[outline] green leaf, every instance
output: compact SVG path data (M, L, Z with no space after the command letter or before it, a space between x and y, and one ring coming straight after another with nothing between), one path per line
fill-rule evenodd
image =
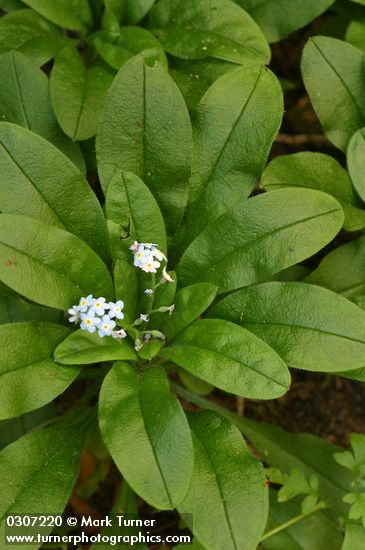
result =
M45 321L56 322L60 321L61 315L59 311L29 303L15 296L7 295L3 296L0 296L0 324L15 323L25 321Z
M349 173L353 184L357 192L363 201L365 202L365 177L363 171L365 160L365 127L354 134L349 143L347 151L347 158Z
M334 2L334 0L306 0L303 4L303 0L234 0L247 11L258 24L269 42L278 42L296 30L305 26L315 19L328 9Z
M365 52L365 19L358 20L352 20L347 28L346 33L346 41L356 47Z
M203 545L210 550L251 550L257 546L266 523L268 508L268 489L264 486L265 475L261 463L251 455L240 433L234 425L217 413L210 411L189 414L189 421L193 436L195 459L193 479L188 493L185 499L177 508L180 513L193 515L187 516L187 521L194 534Z
M343 221L343 212L338 202L328 195L321 192L307 189L282 189L271 193L261 194L239 204L212 223L192 242L183 255L177 270L179 280L184 286L200 280L210 282L218 286L221 293L266 280L272 275L313 255L333 239L341 228Z
M111 43L104 40L100 37L95 37L95 48L102 58L114 69L119 70L124 63L137 54L142 54L147 64L152 65L157 61L167 69L167 59L161 44L151 32L141 27L130 27L121 27L119 37Z
M275 352L264 342L245 329L227 321L214 319L206 319L196 321L178 335L168 347L161 350L160 355L172 361L199 378L228 392L254 399L270 399L281 396L288 390L290 383L290 375L285 364Z
M306 277L305 282L325 287L331 290L347 297L360 296L365 294L365 236L338 247L325 256L317 268L310 274Z
M331 507L338 516L346 515L348 507L343 503L342 498L348 490L352 479L350 473L336 463L333 457L334 453L341 449L316 436L309 434L293 434L286 431L281 427L256 421L245 417L241 417L216 404L201 397L193 396L189 393L187 399L203 408L216 410L235 424L254 446L262 460L271 467L279 468L288 474L293 468L301 469L309 477L315 474L319 480L319 489L326 501L331 503ZM179 389L179 395L185 396L185 390Z
M75 31L84 31L86 27L91 26L92 20L92 16L89 5L87 0L52 0L52 3L47 0L23 0L23 2L47 19L58 26Z
M313 105L328 139L337 147L345 151L349 141L354 132L365 125L365 99L363 91L365 86L364 53L351 45L336 39L328 37L315 37L310 40L305 47L302 59L302 76Z
M159 207L153 195L147 186L136 176L129 172L123 172L113 177L107 190L105 208L107 218L120 225L128 232L131 238L140 242L155 242L166 254L167 248L165 224Z
M193 469L193 450L187 420L177 399L170 393L168 380L163 369L159 368L148 369L139 374L130 366L124 363L117 363L106 377L101 390L99 411L100 427L103 438L113 458L129 485L145 500L153 506L162 509L174 508L184 497L188 489Z
M354 478L360 479L365 476L365 435L362 434L352 433L350 437L351 448L352 447L351 451L347 450L334 454L334 458L337 463L344 467L348 469L352 472Z
M10 13L0 18L0 53L4 53L14 51L18 51L32 58L39 66L44 64L55 56L59 50L63 47L65 40L57 28L32 10L28 9L22 9Z
M60 129L54 116L51 104L48 78L34 63L32 59L18 52L11 52L0 57L0 71L3 76L3 83L0 89L0 118L5 121L17 124L31 130L52 143L74 162L81 172L85 170L85 164L79 146L71 141Z
M79 368L65 368L55 363L52 357L54 348L69 334L69 330L64 327L49 323L25 322L22 323L0 325L0 346L2 350L2 361L0 371L1 382L0 387L0 419L12 418L43 406L62 393L73 381L79 373Z
M219 78L231 70L238 67L238 65L213 58L208 58L201 60L181 60L175 57L170 65L169 73L175 81L184 97L186 103L190 111L196 108L197 105L210 86ZM247 66L255 64L248 61Z
M124 16L126 21L131 24L135 24L139 22L148 12L154 4L156 0L124 0L125 3L124 8Z
M96 141L99 175L105 192L112 178L122 170L131 171L144 181L156 198L167 221L170 230L175 230L181 221L187 198L188 189L187 184L190 172L192 142L189 116L182 97L173 81L158 64L153 68L146 66L141 55L129 61L122 67L108 92Z
M180 290L177 294L174 301L175 308L171 316L167 316L161 326L161 330L170 340L174 337L206 311L213 301L216 295L217 289L215 286L209 283L199 283L186 287Z
M109 299L113 299L113 290L111 278L104 263L85 243L75 236L55 227L25 217L14 215L0 214L0 279L11 288L31 300L43 305L65 310L79 301L80 297L92 293L96 296L100 295Z
M197 235L211 222L249 196L261 174L274 138L280 127L283 109L282 90L275 76L265 68L255 67L241 67L231 71L217 80L201 100L194 113L193 124L194 149L187 218L186 234L190 240ZM260 126L263 119L265 123L257 133L256 128Z
M208 57L213 57L240 64L248 61L253 61L258 64L266 64L270 58L270 49L260 29L250 16L241 8L229 0L201 0L197 2L193 0L160 0L151 11L150 18L150 25L168 53L183 59L202 59Z
M161 307L168 307L174 304L175 297L177 286L177 280L176 273L172 271L167 271L168 275L173 279L173 282L165 283L158 287L155 291L153 295L144 295L139 304L140 310L142 312L148 308L148 304L151 299L153 300L153 310L157 309ZM168 318L170 318L167 312L157 312L152 314L150 322L154 329L159 329L164 321ZM150 285L147 279L143 288L144 290L150 286Z
M311 550L324 548L328 547L332 550L340 550L342 543L343 537L336 523L321 512L317 512L291 526L275 535L261 542L261 546L266 550ZM267 527L267 532L276 528L290 520L294 517L301 514L301 509L298 503L291 501L287 503L277 503L276 491L270 491L269 521Z
M124 304L123 312L127 321L132 322L137 318L136 311L139 290L139 286L137 272L136 268L129 262L124 260L119 260L115 263L114 272L114 279L116 299L119 300L123 300Z
M52 145L39 136L19 126L0 122L0 194L1 210L5 213L20 214L37 219L60 228L68 230L87 242L96 252L106 260L109 256L107 230L105 220L99 203L87 182L71 161Z
M365 529L362 525L351 522L346 523L346 529L344 543L340 550L362 550L365 546Z
M211 315L239 323L267 342L284 360L291 367L315 371L326 372L346 371L364 366L365 338L365 313L346 299L324 288L302 283L288 283L270 282L240 290L224 299L212 310Z
M276 157L267 167L264 171L261 184L269 191L279 188L296 187L302 187L316 189L328 193L338 200L342 207L345 214L344 229L348 231L356 231L365 227L365 211L358 208L361 204L353 188L347 173L335 159L325 154L312 152L302 152L293 154Z
M0 421L0 449L4 448L11 443L19 439L27 433L33 430L42 424L54 418L58 414L58 410L54 404L50 403L43 407L14 418Z
M136 355L133 349L125 342L109 337L101 338L97 333L91 334L86 331L78 330L67 337L58 345L54 352L54 360L62 364L69 365L80 365L96 363L107 361L124 360L136 360Z
M77 425L69 426L58 424L46 429L30 433L4 449L0 454L0 476L3 482L2 495L0 506L0 531L4 534L6 516L10 514L28 514L41 513L46 515L55 514L62 514L70 496L79 471L80 457L88 425L84 422ZM42 528L42 534L48 534L54 529L50 526ZM29 550L35 550L39 549L39 544L28 544ZM17 549L21 548L20 544L13 547Z
M113 80L113 74L101 64L95 64L87 69L76 48L70 46L63 49L56 58L50 78L52 105L59 124L66 134L73 140L87 140L96 134L102 103Z

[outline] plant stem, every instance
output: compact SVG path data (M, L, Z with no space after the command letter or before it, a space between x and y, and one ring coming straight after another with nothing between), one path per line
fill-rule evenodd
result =
M309 516L302 514L299 515L294 517L289 520L264 534L259 541L260 544L262 542L293 525ZM316 511L315 509L312 513Z

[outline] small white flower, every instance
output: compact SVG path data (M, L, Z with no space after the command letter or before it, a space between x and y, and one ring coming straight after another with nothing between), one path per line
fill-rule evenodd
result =
M145 272L152 273L156 273L158 268L160 267L160 262L154 260L153 256L151 255L146 258L146 259L144 263L140 266L143 271Z
M141 243L141 245L148 249L153 249L151 248L156 247L159 245L156 243Z
M153 289L147 289L143 292L148 295L152 295L154 293Z
M146 314L140 314L140 315L139 319L143 322L149 322L149 316Z
M82 320L80 327L82 330L86 330L91 333L94 333L96 329L100 324L101 322L100 318L96 317L95 316L95 312L93 308L92 308L86 313L81 313L81 322Z
M112 335L113 329L115 328L116 324L108 315L104 315L101 321L98 329L98 333L100 337L108 336Z
M163 277L166 281L170 283L174 282L174 281L171 277L167 272L166 266L164 266L162 273Z
M110 318L114 318L115 317L118 319L122 319L124 318L124 314L122 311L124 307L124 303L122 300L118 300L115 304L114 302L109 302L108 307L109 305L109 310L108 314Z
M69 322L73 323L77 323L80 317L80 306L76 306L76 305L69 309L68 308L68 312L70 316L69 318Z
M151 253L154 257L154 258L160 262L165 261L167 261L167 259L165 255L158 249L154 247L151 249Z
M134 266L143 268L144 265L148 259L151 255L149 250L147 250L142 246L144 245L140 245L136 251L134 255Z
M102 316L105 314L105 310L109 308L109 304L107 302L106 304L106 299L102 297L100 297L96 299L93 299L92 303L92 307L93 307L97 315Z
M86 297L82 297L80 300L79 304L79 308L80 312L86 312L91 305L92 307L93 299L93 295L91 294Z
M113 338L118 339L122 339L126 337L127 335L127 333L122 329L118 330L120 331L113 331L111 335Z

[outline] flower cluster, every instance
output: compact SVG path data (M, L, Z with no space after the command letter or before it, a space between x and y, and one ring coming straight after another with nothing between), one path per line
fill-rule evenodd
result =
M138 267L145 272L156 273L158 268L160 267L162 261L167 261L166 257L157 247L159 246L155 243L139 243L138 241L134 241L134 243L130 247L134 254L134 266Z
M69 321L73 323L80 323L80 328L93 334L97 329L99 337L110 336L114 338L125 338L127 334L123 329L115 331L116 324L115 319L120 320L124 318L123 307L124 309L124 303L121 299L116 302L107 302L104 297L96 298L91 295L81 298L78 305L75 305L67 311L70 314Z

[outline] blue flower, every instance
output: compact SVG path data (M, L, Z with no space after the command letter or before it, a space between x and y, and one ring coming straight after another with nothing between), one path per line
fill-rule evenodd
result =
M81 313L81 322L82 320L80 327L82 330L86 330L91 333L94 333L96 329L100 324L101 322L100 318L96 317L95 316L95 311L92 307L87 313Z
M92 304L92 306L95 311L97 315L102 316L105 314L105 310L109 308L109 305L104 297L100 297L96 299L93 299Z
M108 315L104 315L101 321L99 326L98 333L100 337L109 336L111 336L114 328L115 328L116 324Z
M109 310L108 314L110 318L124 319L124 314L122 311L124 307L124 303L122 300L118 300L115 304L114 302L109 302L108 307L109 305Z
M79 304L79 308L80 312L86 312L92 304L93 302L93 295L91 294L86 297L82 297L80 300Z

